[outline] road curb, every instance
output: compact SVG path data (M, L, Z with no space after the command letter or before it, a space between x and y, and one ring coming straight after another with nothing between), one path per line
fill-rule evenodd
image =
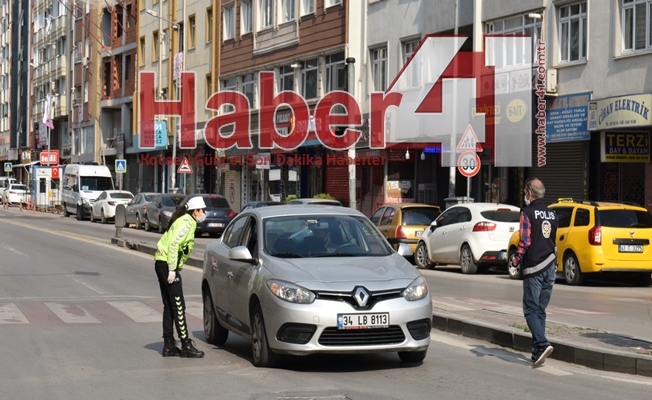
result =
M652 356L638 355L590 346L568 340L562 340L550 337L551 343L555 349L550 358L587 367L593 369L652 377ZM434 329L488 342L519 351L529 353L531 349L531 335L520 329L499 325L492 324L487 322L452 314L437 312L433 312L432 324ZM136 242L121 238L113 237L110 242L118 246L154 255L156 251L156 246L145 242ZM203 268L203 259L191 256L187 261L186 265Z
M591 368L600 370L652 377L652 356L638 355L586 345L568 340L562 340L554 338L549 338L555 349L550 358ZM433 327L439 330L493 343L501 346L528 353L531 351L531 335L519 329L496 325L482 321L444 313L433 313Z

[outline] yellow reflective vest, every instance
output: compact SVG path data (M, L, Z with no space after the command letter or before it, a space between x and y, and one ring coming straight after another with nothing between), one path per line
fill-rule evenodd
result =
M155 256L155 261L165 261L168 265L168 271L181 270L184 264L187 260L194 247L194 237L197 224L194 218L188 214L184 214L175 221L163 235L157 244L157 249Z

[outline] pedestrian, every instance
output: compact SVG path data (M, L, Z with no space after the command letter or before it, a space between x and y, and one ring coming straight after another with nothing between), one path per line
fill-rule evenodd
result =
M163 357L176 356L191 358L200 358L204 356L204 352L195 348L194 343L188 336L185 314L185 303L183 294L182 281L180 272L194 247L194 239L197 223L205 220L205 204L202 197L198 196L188 200L185 205L179 205L171 217L169 227L158 242L155 257L155 268L159 283L163 304L163 331L164 347L162 353ZM173 325L176 325L177 334L181 342L181 350L176 345L173 332Z
M521 262L523 281L523 306L524 316L532 335L532 359L534 367L542 365L554 349L545 335L546 309L550 301L553 287L556 277L556 258L557 254L556 241L557 222L555 213L542 202L545 192L545 187L539 179L534 178L526 181L524 192L524 199L525 205L520 214L520 239L517 251L511 262L510 268L517 268Z

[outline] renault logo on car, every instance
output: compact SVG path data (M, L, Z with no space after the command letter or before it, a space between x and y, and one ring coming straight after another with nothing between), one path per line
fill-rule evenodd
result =
M358 304L359 307L365 307L368 301L369 297L370 297L368 293L364 288L360 287L359 287L355 290L354 297L355 299Z

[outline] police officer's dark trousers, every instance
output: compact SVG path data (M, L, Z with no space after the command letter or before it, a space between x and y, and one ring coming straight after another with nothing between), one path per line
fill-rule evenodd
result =
M169 271L167 263L163 261L155 261L155 268L160 287L163 305L163 319L162 323L164 340L174 340L173 331L173 324L175 324L178 336L181 341L187 340L188 336L185 314L185 304L181 276L177 271L175 280L172 284L168 284L167 280Z

